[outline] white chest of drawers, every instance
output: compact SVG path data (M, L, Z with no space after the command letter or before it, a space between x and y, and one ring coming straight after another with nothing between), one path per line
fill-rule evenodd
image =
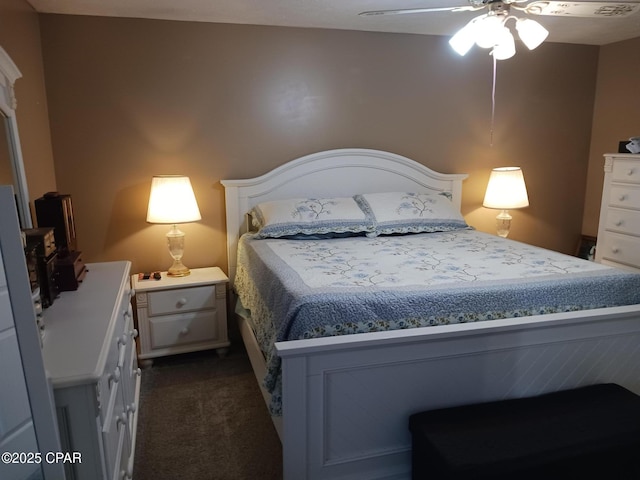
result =
M146 364L152 364L152 358L162 356L208 349L217 349L219 355L224 355L229 345L227 329L226 286L229 278L217 267L191 269L191 275L183 277L169 277L164 271L160 280L139 280L137 275L132 276L132 284L136 292L137 319L140 332L140 352L138 358Z
M606 154L605 159L605 175L601 208L596 253L596 261L626 269L635 270L640 270L640 154Z
M130 287L130 261L88 264L86 277L77 291L63 292L51 307L44 311L45 335L43 341L44 362L53 386L62 446L65 451L80 453L82 461L65 465L67 480L126 479L132 477L140 386L140 371L137 365L135 338L138 334L134 328L131 301L133 293Z

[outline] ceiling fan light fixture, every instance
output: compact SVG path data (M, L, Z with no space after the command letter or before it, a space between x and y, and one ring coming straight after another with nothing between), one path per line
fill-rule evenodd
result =
M491 53L496 60L504 60L512 57L516 54L515 42L514 38L508 28L502 27L498 41L494 47Z
M516 29L520 38L530 51L536 48L546 39L549 34L548 30L535 20L527 19L523 19L516 20Z
M475 28L475 41L478 46L482 48L491 48L498 44L502 34L501 30L503 29L504 19L495 15L485 15L484 18L480 18Z
M449 41L450 46L460 55L463 56L472 48L475 43L476 37L475 27L476 19L473 19L455 34Z

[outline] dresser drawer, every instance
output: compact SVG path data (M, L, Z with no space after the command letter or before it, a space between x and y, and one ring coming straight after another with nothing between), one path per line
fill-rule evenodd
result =
M623 208L640 209L640 187L618 185L613 185L611 186L608 205Z
M150 316L157 315L162 315L207 309L215 307L215 290L213 285L187 288L153 292L148 293L148 308Z
M216 318L217 312L213 310L201 312L194 312L186 314L171 316L156 317L150 319L151 339L151 347L154 349L167 347L196 342L203 342L216 340L218 336L217 320Z
M617 160L614 164L612 170L612 179L614 182L635 183L640 184L640 165L637 160L627 159L629 160Z
M640 268L640 238L609 232L605 232L603 241L598 243L599 255L604 259L615 262L635 267Z
M629 210L613 208L607 210L605 222L605 229L609 231L613 231L628 234L640 236L640 211ZM637 240L640 245L640 238Z

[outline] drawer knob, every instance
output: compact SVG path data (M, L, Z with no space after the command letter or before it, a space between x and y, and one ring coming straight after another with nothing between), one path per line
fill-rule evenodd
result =
M617 247L612 247L611 249L614 254L616 254L620 252L620 249Z
M118 428L122 425L125 425L127 422L127 416L123 413L119 415L118 414L116 421Z
M184 335L183 336L188 334L189 332L189 328L187 327L185 327L180 331L180 335Z
M120 379L121 373L119 366L118 368L117 366L113 373L108 376L108 379L114 383L118 383Z
M631 176L635 173L635 169L634 168L630 168L627 173L628 176Z
M619 201L622 202L626 200L627 199L627 195L625 194L623 194L619 196Z
M187 299L183 297L178 300L177 305L179 307L185 306L187 303Z
M624 225L624 221L623 220L618 220L615 224L615 226L621 227L620 226Z

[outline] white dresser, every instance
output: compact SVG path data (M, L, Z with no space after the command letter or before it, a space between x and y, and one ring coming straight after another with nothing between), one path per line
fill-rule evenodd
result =
M605 174L596 251L596 261L606 264L632 270L640 270L640 154L605 154Z
M127 479L132 477L140 386L140 371L137 365L135 340L137 333L134 328L131 301L133 294L129 281L130 261L88 264L86 277L77 291L63 292L51 307L44 311L45 333L43 344L44 362L53 386L62 446L65 451L81 453L82 462L67 465L67 480Z

